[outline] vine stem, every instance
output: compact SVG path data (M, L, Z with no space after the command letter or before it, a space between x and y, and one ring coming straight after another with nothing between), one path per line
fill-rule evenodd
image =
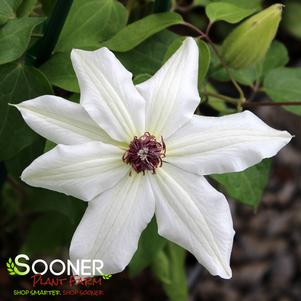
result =
M33 38L42 38L44 35L41 33L32 33L31 36Z
M242 108L244 102L246 101L245 96L243 91L237 82L232 75L229 69L229 67L224 60L222 56L219 52L215 45L210 38L207 33L205 33L195 26L187 22L184 22L183 25L193 30L198 34L200 38L204 38L210 45L222 64L226 71L231 81L238 92L239 94L239 100L237 103L238 110ZM207 32L209 32L211 25L207 27Z
M246 101L241 105L245 108L248 107L271 106L297 106L301 105L301 101L278 102L266 101L256 102ZM222 94L209 92L204 93L205 96L211 96L226 102L230 104L237 105L239 101L239 99L237 98L230 97Z
M245 101L243 105L243 107L248 107L265 106L299 106L301 105L301 101L297 101L283 102L275 102L267 101L255 102Z
M219 99L231 104L236 105L238 104L239 100L240 99L230 97L225 95L224 95L217 93L207 92L203 94L206 96L211 96Z
M276 102L268 101L255 102L247 101L245 97L244 93L240 86L237 82L233 77L229 69L229 67L224 60L223 56L219 52L215 45L210 38L208 34L213 23L209 23L205 33L195 26L187 22L184 22L183 25L191 29L197 33L199 37L205 39L210 45L224 67L231 81L235 87L239 94L240 98L235 98L224 95L216 93L207 92L203 95L215 97L224 101L231 104L236 105L239 110L243 108L251 107L268 106L297 106L301 105L301 101ZM260 82L256 82L254 87L252 87L255 93L260 90L259 83Z
M192 24L187 22L182 22L184 23L180 23L184 26L191 29L198 34L200 38L206 38L206 34L198 28Z
M215 22L211 22L211 20L208 24L207 28L206 29L206 33L205 31L206 36L209 36L209 33L211 28L214 23Z

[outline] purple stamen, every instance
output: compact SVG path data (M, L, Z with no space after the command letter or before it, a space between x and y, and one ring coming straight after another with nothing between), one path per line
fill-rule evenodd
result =
M122 159L126 164L130 164L134 170L138 173L143 172L144 175L147 170L151 171L155 174L155 169L162 166L163 161L162 160L165 156L166 151L166 147L162 137L161 138L161 143L157 141L155 137L148 132L140 137L135 136L129 145L128 149L123 156Z

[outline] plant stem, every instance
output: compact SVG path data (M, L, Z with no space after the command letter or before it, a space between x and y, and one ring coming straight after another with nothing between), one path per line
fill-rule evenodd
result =
M171 0L155 0L154 7L154 13L158 13L165 12L169 11L171 7Z
M211 28L214 23L210 21L208 24L207 28L206 29L206 33L205 31L206 36L209 36L209 33Z
M42 38L44 35L41 33L32 33L31 36L33 38Z
M240 86L237 82L233 77L228 66L227 65L222 56L219 52L217 48L210 38L208 34L210 30L212 24L210 22L205 33L198 28L192 24L185 22L184 21L183 25L191 29L197 33L200 38L204 38L210 45L224 67L231 81L237 90L239 94L240 98L235 98L224 95L216 93L207 92L203 95L215 97L226 102L231 104L236 105L239 110L243 108L251 107L266 106L297 106L301 105L301 101L279 102L272 102L268 101L256 102L247 101L245 97L244 93ZM259 82L256 82L255 86L253 87L254 93L260 91Z
M214 44L209 37L210 36L206 36L206 40L208 41L212 48L215 53L224 67L230 79L237 90L239 94L240 98L239 99L238 107L242 106L242 105L246 100L243 92L240 86L234 78L231 73L228 67L223 58L220 54L218 50Z
M206 34L198 28L192 24L187 22L185 22L181 24L184 25L186 27L191 29L196 32L199 37L202 38L206 38Z
M283 102L274 102L268 101L254 102L246 101L245 103L244 101L243 107L250 107L267 106L301 106L301 101L297 101Z
M26 56L27 62L37 67L44 63L51 55L54 48L56 44L68 14L71 6L74 0L57 0L51 16L48 21L45 28L44 36L37 43L33 45L33 47L29 49Z
M206 96L211 96L219 99L231 104L237 105L239 101L239 99L226 96L227 95L223 95L218 93L207 92L203 94Z
M264 101L258 102L246 101L241 105L245 108L250 107L269 106L297 106L301 105L301 101L280 102ZM226 102L227 103L231 104L236 105L239 103L239 99L237 98L230 97L222 94L209 92L205 92L204 95L207 96L211 96Z

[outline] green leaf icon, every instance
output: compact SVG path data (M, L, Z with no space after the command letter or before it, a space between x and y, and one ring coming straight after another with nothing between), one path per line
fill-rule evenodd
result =
M101 275L104 280L108 280L113 276L110 274L105 274Z
M7 268L7 272L8 271L10 275L16 275L16 273L14 269L15 265L11 258L10 257L6 263Z

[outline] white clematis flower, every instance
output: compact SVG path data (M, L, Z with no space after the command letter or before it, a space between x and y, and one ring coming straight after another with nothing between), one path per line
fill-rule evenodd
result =
M130 261L136 249L140 235L155 214L157 219L159 234L190 251L211 274L226 278L231 278L230 257L234 233L229 207L224 195L214 189L203 176L213 173L224 173L241 171L275 154L291 140L289 132L274 130L249 111L222 117L205 117L193 115L200 99L197 88L198 48L193 38L187 38L176 52L153 77L135 87L131 75L108 49L104 48L94 51L73 50L71 57L79 81L81 92L80 105L55 96L43 96L16 105L28 125L39 134L59 145L35 160L22 174L22 180L30 185L58 191L88 201L88 207L72 239L70 250L70 259L96 258L104 260L104 273L121 272Z

